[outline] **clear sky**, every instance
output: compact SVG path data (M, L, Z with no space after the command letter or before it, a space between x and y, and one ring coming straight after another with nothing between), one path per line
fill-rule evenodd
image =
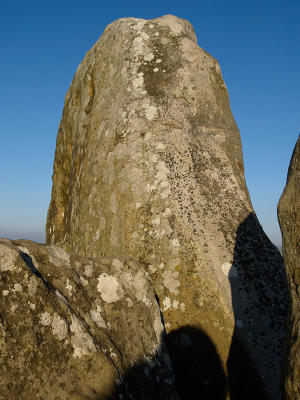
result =
M1 185L0 206L0 236L10 238L25 238L43 242L45 238L44 228L51 191L51 178L57 131L63 108L65 94L71 82L76 69L86 53L99 38L108 23L122 17L156 18L168 13L189 20L195 28L199 45L219 60L224 78L228 88L233 113L241 132L246 179L254 208L264 229L275 244L280 244L281 236L277 221L276 208L285 183L288 166L294 145L300 130L300 0L188 1L165 0L139 1L45 1L20 1L2 2L0 9L0 47L1 51L0 74L1 83L0 100L0 181Z

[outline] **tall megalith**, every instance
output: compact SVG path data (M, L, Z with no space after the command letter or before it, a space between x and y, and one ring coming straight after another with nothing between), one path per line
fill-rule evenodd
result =
M277 398L286 297L285 279L281 256L263 232L254 214L244 177L240 134L231 112L227 90L217 61L198 46L192 26L186 21L170 15L151 20L128 18L118 20L108 26L99 40L87 54L77 70L67 95L57 140L54 168L52 196L47 219L47 241L85 256L110 256L129 255L139 260L151 277L158 298L168 333L189 325L202 330L213 342L225 368L230 352L232 337L244 348L259 375L264 380L267 391ZM234 356L230 370L240 367Z
M287 400L297 400L300 396L300 388L299 384L300 380L300 245L299 241L300 235L300 138L299 136L290 162L286 185L278 205L278 216L283 238L283 255L288 278L291 300L290 315L288 327L287 344L287 355L283 373L284 377L284 388Z

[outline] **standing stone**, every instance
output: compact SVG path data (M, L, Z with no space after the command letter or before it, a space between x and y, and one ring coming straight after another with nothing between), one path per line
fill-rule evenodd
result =
M278 216L283 238L283 253L288 279L291 298L290 317L288 328L287 342L288 344L287 355L284 370L284 388L287 400L296 400L300 398L300 240L299 242L300 234L300 136L298 138L289 167L286 185L278 205Z
M54 168L52 196L47 219L47 241L86 256L117 256L127 254L139 260L150 274L158 297L168 332L181 332L181 328L191 327L208 336L216 348L224 370L229 356L228 374L250 393L256 379L252 375L236 378L241 362L235 350L230 351L232 338L234 348L244 349L250 363L263 381L269 395L277 399L279 391L279 373L286 299L286 290L281 256L263 232L254 214L244 177L242 152L239 132L231 112L227 90L217 61L197 45L195 34L189 22L169 15L157 19L149 20L131 18L121 19L109 25L79 66L67 95L57 140ZM214 385L214 381L208 378L204 385Z
M15 241L0 239L0 400L6 400L88 400L92 399L107 400L133 399L150 400L177 400L170 359L164 345L164 332L159 309L151 283L142 267L131 259L81 258L53 245L47 246L23 240Z

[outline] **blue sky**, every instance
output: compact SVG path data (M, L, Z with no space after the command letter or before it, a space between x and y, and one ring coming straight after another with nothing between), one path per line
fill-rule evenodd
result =
M44 228L51 191L51 178L57 131L63 107L64 97L77 67L90 47L98 40L106 25L116 19L128 16L144 18L153 18L170 13L189 20L195 28L199 45L219 60L224 78L228 88L233 113L240 129L243 147L246 179L255 210L264 229L274 243L279 244L281 237L277 221L276 207L285 184L288 165L300 128L300 4L300 0L272 1L154 1L109 2L93 1L18 1L2 3L0 10L0 38L1 52L0 73L1 81L0 104L0 181L1 185L0 208L0 236L10 238L25 238L44 242Z

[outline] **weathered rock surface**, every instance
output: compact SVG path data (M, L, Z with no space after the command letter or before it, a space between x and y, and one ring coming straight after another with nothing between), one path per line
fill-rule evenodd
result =
M0 238L0 399L6 400L25 399L47 399L51 400L82 399L176 399L174 380L169 357L164 347L163 332L159 308L152 288L147 275L142 268L130 259L87 258L71 255L61 248L37 244L29 241L11 241Z
M217 61L197 45L193 27L186 21L170 15L152 20L128 18L118 20L107 27L100 39L87 54L77 70L65 100L65 105L57 139L54 168L52 196L47 219L47 241L85 256L104 255L114 257L127 254L139 260L150 274L159 300L168 333L188 325L206 333L215 345L223 366L230 376L229 382L238 382L249 395L257 380L249 371L241 376L241 363L258 371L270 396L279 399L279 379L287 293L282 257L263 232L253 212L244 178L242 153L239 132L231 112L227 90ZM249 355L249 363L239 359L237 348Z
M291 298L290 317L287 342L288 343L287 356L284 371L284 388L287 399L295 400L300 398L300 240L299 242L300 234L300 137L298 137L290 164L285 188L278 205L278 216L283 239L283 253L288 279Z

